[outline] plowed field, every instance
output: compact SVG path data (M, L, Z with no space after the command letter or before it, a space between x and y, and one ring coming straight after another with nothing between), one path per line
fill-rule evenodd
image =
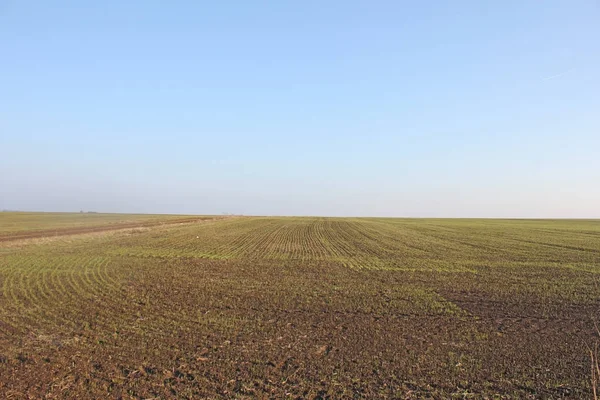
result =
M156 399L179 398L518 398L592 398L590 347L599 340L594 325L600 318L600 221L538 220L444 220L426 219L119 216L60 214L0 213L0 398Z

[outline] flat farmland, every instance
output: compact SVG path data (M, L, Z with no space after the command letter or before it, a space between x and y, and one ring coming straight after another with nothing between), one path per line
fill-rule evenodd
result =
M600 318L600 220L520 220L147 216L139 215L0 213L0 398L116 398L121 399L230 398L593 398L590 348L599 340L595 325Z

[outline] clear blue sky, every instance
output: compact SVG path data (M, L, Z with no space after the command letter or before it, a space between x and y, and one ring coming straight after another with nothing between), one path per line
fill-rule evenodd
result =
M270 215L336 215L484 217L600 217L600 4L596 1L336 1L68 1L30 1L0 0L0 208L25 210L178 213L236 213Z

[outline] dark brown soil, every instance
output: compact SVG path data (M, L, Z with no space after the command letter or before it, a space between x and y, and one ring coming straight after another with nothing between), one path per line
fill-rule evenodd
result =
M180 243L192 233L189 243L195 244L203 226L190 224L167 231L174 240L163 246L165 231L158 235L152 230L133 237L118 237L99 248L92 243L54 248L19 249L0 259L0 305L0 398L122 399L271 398L317 399L352 398L446 399L450 398L591 399L589 345L598 340L593 323L600 315L600 295L595 274L583 271L590 266L560 267L553 264L556 253L550 249L553 260L517 267L484 261L489 253L476 253L482 263L467 262L471 269L354 270L335 260L268 259L257 257L219 260L177 255L191 252ZM90 268L81 277L70 269L74 255L84 253L92 260L101 260L102 267L94 271L92 262L75 268ZM219 243L230 243L225 230L239 225L231 224L221 230L214 225L207 234ZM143 256L139 253L144 246L154 250ZM37 269L20 275L29 264ZM44 264L59 266L44 272ZM240 239L240 248L247 249L247 242ZM203 247L197 254L208 254ZM45 280L34 280L36 273Z

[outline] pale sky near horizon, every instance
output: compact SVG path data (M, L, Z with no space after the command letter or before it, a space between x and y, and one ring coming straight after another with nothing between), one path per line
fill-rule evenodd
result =
M596 1L340 1L103 1L97 2L0 0L0 209L205 214L466 217L600 218L600 4Z

